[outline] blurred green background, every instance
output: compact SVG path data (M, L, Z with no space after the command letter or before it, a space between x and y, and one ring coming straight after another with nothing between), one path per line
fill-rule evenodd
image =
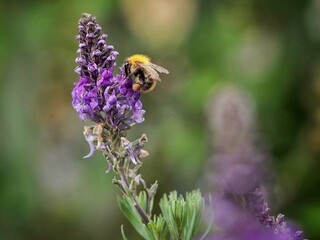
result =
M158 179L160 184L158 196L175 189L181 193L201 186L201 180L206 171L205 167L211 153L210 133L205 109L212 94L225 86L234 86L247 92L255 106L259 131L268 146L272 160L274 190L271 194L271 207L274 214L281 212L301 226L305 231L309 239L320 239L320 164L319 160L320 142L320 2L316 0L246 0L238 1L180 0L64 1L0 1L0 74L1 133L0 172L0 239L120 239L120 225L124 223L128 239L140 239L123 216L117 205L117 196L119 192L111 182L113 175L105 173L106 163L98 152L93 159L85 160L81 158L90 151L81 133L85 122L80 121L71 104L71 90L78 77L74 72L77 44L75 37L77 33L77 22L82 12L92 13L109 36L108 41L120 54L117 61L119 67L125 58L135 53L142 53L152 56L154 62L169 69L171 74L162 77L162 82L155 91L142 97L146 111L146 121L130 131L129 138L134 139L147 132L149 142L146 147L150 154L143 167L143 176L150 183Z

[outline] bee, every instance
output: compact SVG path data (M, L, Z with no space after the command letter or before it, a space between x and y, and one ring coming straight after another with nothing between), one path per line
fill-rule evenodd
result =
M158 72L168 74L169 72L168 70L151 62L149 57L139 54L135 54L135 55L128 57L124 66L126 77L131 79L133 82L132 88L134 91L149 92L155 88L157 81L161 81Z

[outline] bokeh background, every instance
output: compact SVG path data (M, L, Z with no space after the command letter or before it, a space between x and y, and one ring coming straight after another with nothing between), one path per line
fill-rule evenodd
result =
M81 158L90 151L82 135L83 123L71 107L71 91L78 76L74 73L77 44L75 37L77 33L77 22L82 12L88 12L97 16L98 22L109 36L108 41L120 54L117 61L119 67L130 54L139 53L150 55L156 63L169 69L171 74L162 77L162 82L155 91L142 97L146 111L146 121L130 131L129 138L134 139L147 132L149 142L146 147L151 156L145 160L142 174L149 183L159 179L159 198L163 193L176 189L181 193L204 185L204 178L212 152L212 133L208 116L208 106L214 97L229 88L242 92L250 102L251 114L244 120L254 121L272 169L268 175L270 188L269 199L273 214L281 212L303 228L309 239L320 239L320 161L320 0L244 0L240 1L178 0L149 0L35 1L15 1L1 0L0 5L0 102L1 106L0 173L0 239L121 239L120 225L124 224L128 239L140 239L120 211L117 204L117 196L119 192L111 182L113 175L105 173L106 163L99 153L87 161Z

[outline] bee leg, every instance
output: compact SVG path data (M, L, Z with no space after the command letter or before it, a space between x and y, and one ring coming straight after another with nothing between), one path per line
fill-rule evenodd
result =
M138 75L139 69L135 70L135 71L130 73L129 70L124 71L126 72L126 76L127 80L128 78L132 79L132 76L136 77Z
M133 75L133 73L128 74L126 75L126 79L129 79L130 77L130 80Z
M130 67L131 67L129 63L128 62L124 64L125 75L128 77L130 74Z

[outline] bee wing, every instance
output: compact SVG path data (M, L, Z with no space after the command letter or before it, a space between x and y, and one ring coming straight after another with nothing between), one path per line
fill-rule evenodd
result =
M157 71L161 73L169 74L169 71L163 67L160 66L150 62L148 65Z
M149 76L151 76L159 81L161 81L160 77L158 73L153 67L148 64L149 65L145 65L143 64L137 63L138 66Z

